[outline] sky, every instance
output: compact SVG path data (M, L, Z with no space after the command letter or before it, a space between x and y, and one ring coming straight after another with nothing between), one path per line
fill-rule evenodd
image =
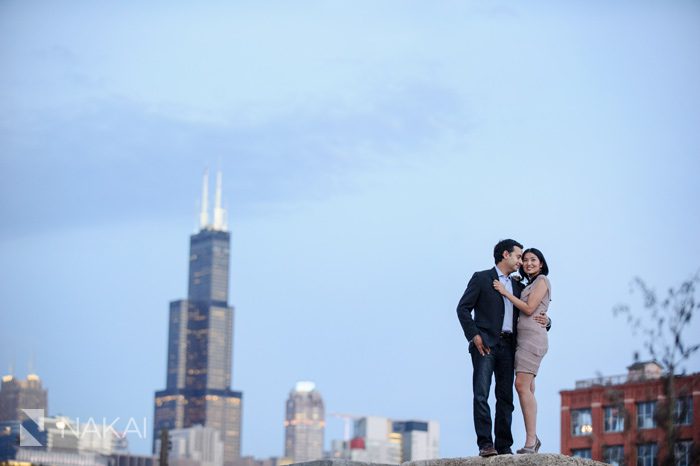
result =
M624 373L644 343L612 309L625 302L641 313L642 303L629 286L639 276L661 294L699 271L700 200L700 3L692 1L370 1L69 1L5 0L0 3L0 279L0 370L22 377L34 369L49 391L49 413L84 419L147 418L149 438L128 437L133 452L149 452L154 392L165 387L168 302L186 296L189 235L195 232L203 171L221 169L232 237L230 303L235 306L233 388L244 392L242 454L262 457L283 455L285 398L298 380L314 380L330 412L440 421L442 457L477 455L472 417L471 364L455 309L472 272L493 267L492 250L498 240L511 237L542 251L549 262L552 288L550 347L537 378L539 433L545 452L559 452L559 390L572 389L577 380ZM343 422L329 415L325 441L343 436ZM525 442L518 404L512 422L516 448ZM685 337L696 342L700 327L696 316ZM698 354L683 366L689 372L700 371Z

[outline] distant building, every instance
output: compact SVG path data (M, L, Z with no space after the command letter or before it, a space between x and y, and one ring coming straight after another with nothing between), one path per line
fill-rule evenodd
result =
M16 454L15 461L29 463L36 465L67 466L110 466L110 458L96 453L79 453L78 451L66 450L52 450L33 448L20 448Z
M153 446L157 455L156 442L162 429L173 430L201 425L219 430L224 447L224 464L231 466L240 455L242 393L231 389L234 309L228 303L230 233L227 228L225 214L221 201L221 176L219 172L217 179L215 206L213 212L213 221L209 221L208 198L208 179L205 173L199 232L190 236L188 299L170 302L167 372L167 388L155 394Z
M118 454L126 454L128 451L128 440L125 434L116 432L113 428L103 423L101 424L90 421L76 426L80 434L78 444L78 448L80 452L93 452L108 456Z
M0 423L0 461L13 461L17 463L26 463L59 466L109 466L110 462L109 457L98 452L80 449L81 433L85 431L65 416L37 418L38 424L35 420L15 421L8 421Z
M21 436L23 440L27 432L36 437L40 445L45 445L47 440L44 432L38 432L38 427L34 425L33 421L0 421L0 463L15 459L21 443ZM26 428L26 431L21 431Z
M349 455L348 459L355 461L380 463L389 464L397 464L401 463L401 434L393 432L393 421L385 417L367 416L355 420L354 425L354 434L349 446Z
M55 416L53 417L47 417L43 418L43 428L47 436L47 440L45 445L47 449L53 451L74 452L77 454L79 451L80 439L80 429L76 427L72 420L64 416Z
M662 368L654 362L632 364L628 369L628 375L603 377L576 382L576 389L561 391L561 453L605 462L614 465L633 465L652 466L657 465L669 446L665 444L664 433L657 420L657 414L666 407L662 375ZM677 376L675 380L677 399L673 407L680 434L677 443L673 446L677 465L691 465L692 451L700 446L700 372L686 376Z
M222 466L224 462L223 454L224 446L220 436L220 432L216 429L198 425L189 428L181 429L175 429L169 432L170 436L171 448L169 452L169 464L172 466L186 466L192 464L199 466ZM158 451L161 447L158 445Z
M435 421L425 421L415 420L395 421L385 417L371 416L355 417L353 436L349 441L332 440L330 458L346 459L354 461L390 464L399 464L406 461L439 459L439 423ZM349 415L343 415L346 419Z
M439 458L439 436L440 438L439 423L436 421L422 421L411 420L407 421L397 421L393 422L393 432L400 434L401 456L401 462L435 459Z
M11 375L3 376L0 388L0 421L23 421L29 419L22 410L24 409L43 409L46 413L48 409L48 399L47 390L43 388L40 378L35 374L29 374L26 380L20 380Z
M125 453L118 453L110 456L109 462L109 466L158 466L158 460L155 456L136 455Z
M299 382L291 392L286 403L285 438L285 456L296 462L300 462L323 459L323 452L325 421L325 409L321 395L312 382Z
M271 457L263 459L259 459L252 456L247 456L239 458L236 462L234 466L286 466L292 464L293 462L291 458L283 457Z

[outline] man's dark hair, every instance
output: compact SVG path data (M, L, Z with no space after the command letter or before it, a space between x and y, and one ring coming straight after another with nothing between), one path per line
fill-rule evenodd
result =
M503 258L503 253L507 251L507 252L512 253L514 247L518 247L522 249L523 245L516 241L512 239L506 239L498 242L494 248L494 256L495 264L498 264Z

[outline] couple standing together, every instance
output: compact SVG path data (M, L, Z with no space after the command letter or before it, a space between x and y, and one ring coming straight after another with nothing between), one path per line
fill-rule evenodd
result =
M534 396L535 386L534 380L548 347L547 332L550 322L546 314L551 297L551 286L547 276L549 270L544 257L539 250L532 248L523 251L523 245L514 240L508 239L499 242L494 248L495 268L474 273L457 307L457 312L461 326L468 341L473 368L473 414L480 456L493 456L499 454L512 454L513 439L511 429L514 379L524 417L526 436L525 446L516 453L536 453L542 445L536 433L536 420L537 404ZM491 382L495 374L496 411L493 442L491 414L488 400ZM526 284L522 284L510 277L515 271L519 271Z

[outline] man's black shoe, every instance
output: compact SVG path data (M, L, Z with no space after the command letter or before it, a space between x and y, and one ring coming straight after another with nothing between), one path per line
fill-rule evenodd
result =
M498 453L496 449L491 445L487 445L479 449L479 456L484 457L496 456Z
M513 453L511 449L509 447L508 449L500 450L497 452L499 456L500 455L512 455Z

